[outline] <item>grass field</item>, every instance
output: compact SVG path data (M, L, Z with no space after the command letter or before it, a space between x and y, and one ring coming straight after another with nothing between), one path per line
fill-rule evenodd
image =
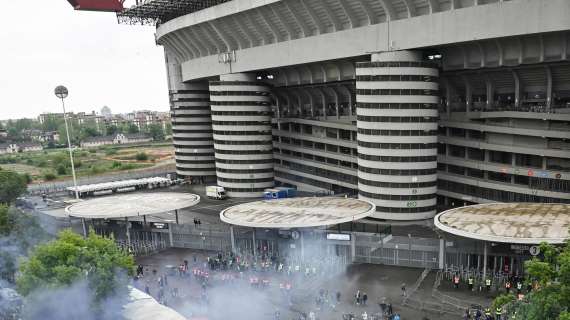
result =
M96 149L78 149L74 151L74 160L77 176L91 176L106 173L152 167L172 162L174 155L174 149L170 143L150 144L130 146L107 146ZM47 149L39 152L21 153L0 156L0 168L10 170L29 175L33 181L37 182L68 178L71 174L71 167L67 149Z

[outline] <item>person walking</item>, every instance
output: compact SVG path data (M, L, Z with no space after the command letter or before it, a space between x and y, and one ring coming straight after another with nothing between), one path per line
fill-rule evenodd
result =
M367 293L364 292L362 296L362 302L363 306L366 306L367 300L368 298Z
M490 292L491 288L491 279L489 278L488 277L485 281L486 288L487 292Z
M495 311L495 320L501 320L502 318L503 310L502 312L502 307L497 307Z
M404 283L403 282L401 287L402 295L403 297L407 297L406 288L406 284Z
M506 293L509 294L510 292L511 287L511 283L508 279L505 284Z
M337 303L340 303L341 298L341 294L340 291L337 291L336 293L336 297Z

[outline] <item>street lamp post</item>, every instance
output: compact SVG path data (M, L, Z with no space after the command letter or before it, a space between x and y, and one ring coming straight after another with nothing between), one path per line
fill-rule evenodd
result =
M75 193L75 197L78 201L79 195L77 186L76 175L74 166L72 146L71 145L68 125L67 116L65 108L64 100L68 95L68 91L66 87L60 85L55 88L54 92L56 96L61 99L63 111L65 125L68 145L69 154L70 158L72 173L74 187Z

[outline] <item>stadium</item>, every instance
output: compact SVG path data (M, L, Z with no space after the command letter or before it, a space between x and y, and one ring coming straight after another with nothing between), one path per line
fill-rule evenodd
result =
M570 203L570 63L568 59L570 36L570 2L563 0L240 0L225 1L155 0L138 2L132 7L116 11L119 23L156 25L156 43L164 47L172 114L177 173L181 176L216 181L233 197L257 197L274 185L293 186L300 190L355 195L376 205L374 218L392 220L425 220L446 209L467 205L494 202Z

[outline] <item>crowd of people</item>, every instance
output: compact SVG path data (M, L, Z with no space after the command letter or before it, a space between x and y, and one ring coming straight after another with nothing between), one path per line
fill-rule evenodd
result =
M248 287L254 290L271 290L271 292L279 292L273 316L275 320L283 320L283 311L297 313L295 320L317 320L330 319L331 314L338 319L344 318L370 320L383 319L400 319L400 315L394 314L392 304L387 302L385 298L371 304L369 294L358 289L353 300L342 301L342 291L330 291L324 288L318 288L313 294L314 304L303 301L294 301L293 297L295 293L305 290L309 282L321 283L322 277L330 276L332 271L341 269L332 258L319 257L303 260L298 257L279 257L275 255L265 254L258 256L219 252L217 254L199 258L195 255L190 259L181 261L178 266L167 266L158 271L157 268L138 266L135 285L161 303L168 306L190 300L206 308L210 301L210 293L213 288L220 287L229 288L233 287L240 288ZM338 307L341 302L360 308L362 314L343 313Z

